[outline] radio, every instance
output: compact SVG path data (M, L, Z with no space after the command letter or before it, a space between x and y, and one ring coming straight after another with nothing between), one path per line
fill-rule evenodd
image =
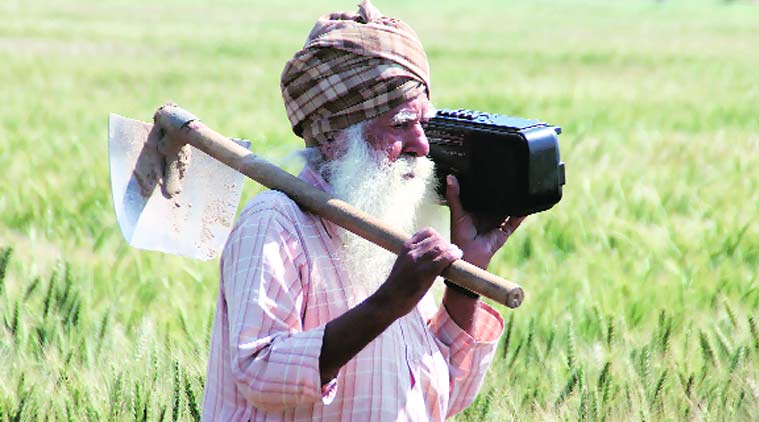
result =
M558 137L562 128L540 121L463 109L454 110L442 109L423 126L430 145L430 158L434 161L439 195L444 203L446 184L445 179L448 174L454 174L460 182L460 197L465 210L481 215L522 216L550 209L562 199L562 187L565 183L565 165L560 158Z

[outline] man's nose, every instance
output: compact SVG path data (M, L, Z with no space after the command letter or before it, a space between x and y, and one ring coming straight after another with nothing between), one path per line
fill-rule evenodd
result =
M429 151L429 143L421 124L417 123L404 141L403 153L412 154L419 157L428 155Z

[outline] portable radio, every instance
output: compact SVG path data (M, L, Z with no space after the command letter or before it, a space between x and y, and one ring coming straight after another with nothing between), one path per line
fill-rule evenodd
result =
M558 136L562 128L540 121L463 109L454 110L442 109L423 126L430 145L430 157L435 163L438 193L444 203L446 185L445 179L448 174L456 175L460 184L460 196L464 207L467 211L489 215L512 216L522 216L550 209L562 198L562 187L565 183L565 165L560 159Z

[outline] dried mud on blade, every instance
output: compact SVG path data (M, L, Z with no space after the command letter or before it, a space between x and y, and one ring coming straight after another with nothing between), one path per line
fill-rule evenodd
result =
M191 146L191 158L182 181L182 191L168 199L162 192L163 155L156 149L158 135L152 124L111 114L109 118L109 159L112 197L116 214L122 234L130 245L139 248L206 260L216 257L222 249L232 227L240 198L244 179L243 175ZM246 148L250 147L248 141L235 141Z

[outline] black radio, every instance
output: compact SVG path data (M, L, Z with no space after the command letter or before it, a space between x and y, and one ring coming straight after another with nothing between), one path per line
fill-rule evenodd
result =
M561 132L560 128L540 121L462 109L454 110L441 109L423 126L430 145L430 157L435 163L439 195L444 201L446 188L445 177L449 174L455 175L460 183L460 195L464 208L468 211L484 215L522 216L550 209L562 198L562 187L565 183L565 165L560 159L558 136Z

